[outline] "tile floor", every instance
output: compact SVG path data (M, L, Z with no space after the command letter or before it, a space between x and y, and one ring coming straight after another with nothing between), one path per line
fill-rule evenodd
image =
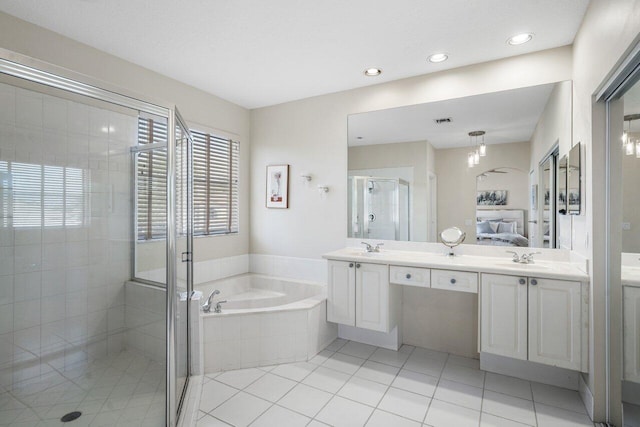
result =
M40 367L40 374L27 380L18 382L6 381L8 374L16 375L16 367L0 372L0 425L9 425L13 427L61 426L60 417L66 413L77 410L82 412L82 416L76 420L63 425L76 427L83 426L151 426L155 427L163 425L165 417L165 369L164 364L157 363L135 352L123 351L115 356L80 362L60 368L43 363Z
M418 427L422 426L441 427L520 427L527 426L554 427L593 426L577 392L481 371L477 360L405 345L397 352L349 341L338 339L310 361L259 368L241 369L206 376L201 400L198 427L220 426L285 427L303 426L316 427L325 426Z

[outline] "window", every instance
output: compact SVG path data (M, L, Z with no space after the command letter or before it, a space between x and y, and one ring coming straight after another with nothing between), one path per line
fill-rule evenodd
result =
M194 182L193 186L194 214L194 235L228 234L238 232L238 189L239 155L239 142L214 136L207 133L192 130L193 144L193 162Z
M165 147L156 150L142 151L137 154L137 232L138 240L166 239L166 171L167 159ZM143 145L167 142L167 124L166 119L155 119L141 116L138 120L138 144Z
M239 158L239 143L204 132L191 130L193 141L193 171L194 235L213 235L237 233L239 220L238 202ZM137 203L137 225L138 241L166 238L166 153L165 148L139 153L137 163L138 186ZM167 141L167 128L166 121L140 116L138 126L138 143L142 145Z
M1 161L0 166L0 209L1 223L3 227L27 228L32 227L77 227L84 226L88 221L88 181L88 171L76 168Z

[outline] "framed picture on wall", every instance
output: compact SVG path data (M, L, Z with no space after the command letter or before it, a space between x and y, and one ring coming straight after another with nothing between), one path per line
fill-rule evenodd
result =
M482 190L477 192L477 206L503 206L507 205L507 190Z
M288 208L288 183L289 167L288 163L283 165L267 165L266 184L266 208Z

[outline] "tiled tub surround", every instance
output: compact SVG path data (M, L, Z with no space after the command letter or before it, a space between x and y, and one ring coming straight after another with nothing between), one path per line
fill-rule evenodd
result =
M204 371L208 372L260 366L306 360L314 356L337 336L337 326L326 322L326 290L324 285L252 274L245 274L195 287L203 293L203 298L207 297L214 288L222 292L214 300L214 304L220 300L228 300L222 307L222 313L201 313L203 324L204 358Z

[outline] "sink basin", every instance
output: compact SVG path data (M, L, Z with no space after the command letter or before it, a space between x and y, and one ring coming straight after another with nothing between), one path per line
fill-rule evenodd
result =
M527 269L549 269L549 266L543 264L537 263L529 264L510 262L512 261L504 261L506 262L501 262L495 263L496 266L526 270Z
M353 250L348 252L348 255L351 256L373 257L375 257L383 255L383 253L381 252L368 252L365 250Z

